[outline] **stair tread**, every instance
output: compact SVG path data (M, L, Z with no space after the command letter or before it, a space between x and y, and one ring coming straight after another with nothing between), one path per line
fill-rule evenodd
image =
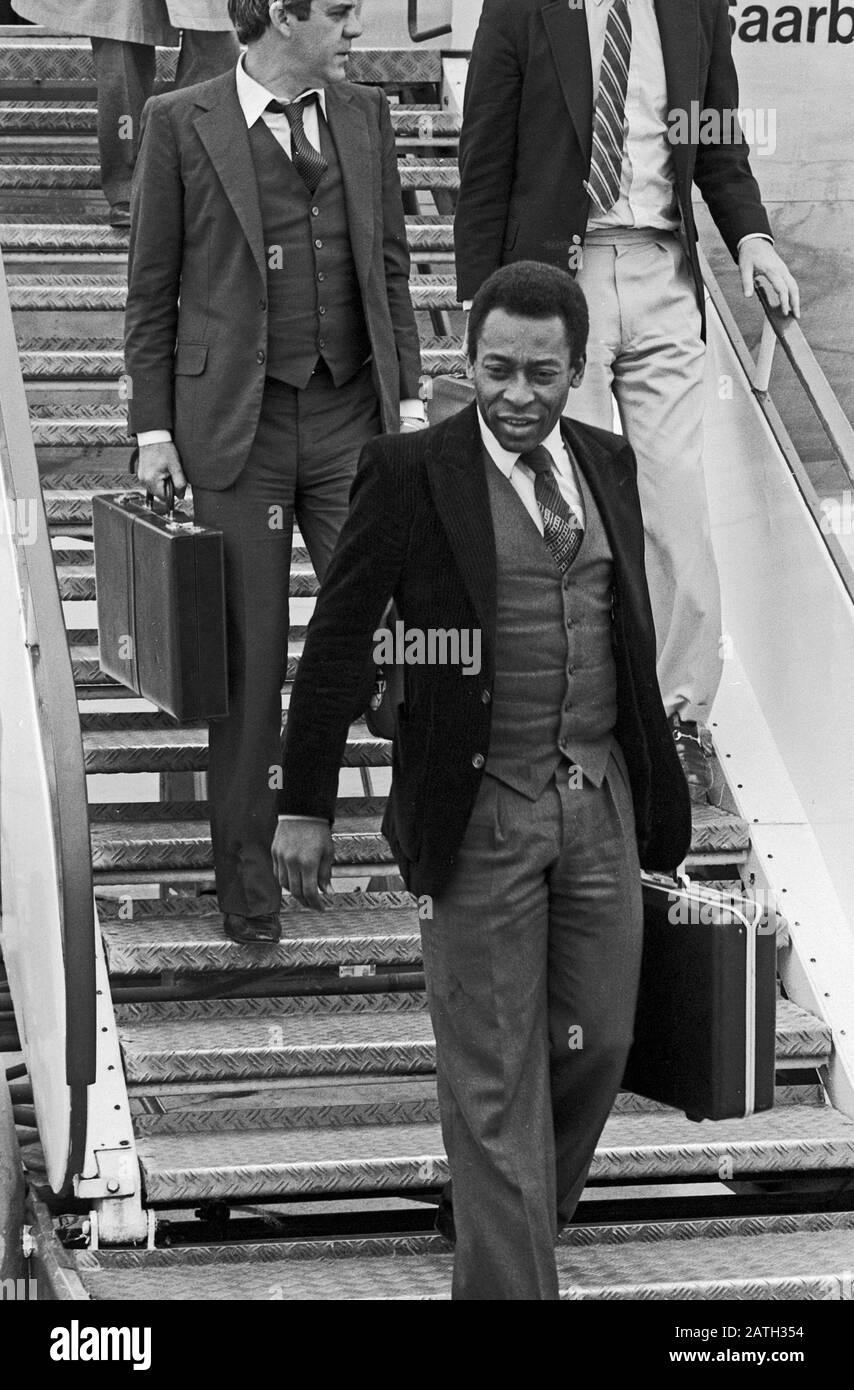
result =
M574 1300L626 1299L776 1299L842 1296L842 1271L850 1269L854 1253L854 1225L850 1214L840 1217L713 1221L686 1223L643 1223L633 1227L575 1225L562 1234L555 1251L562 1298ZM77 1251L72 1257L83 1284L94 1298L189 1300L339 1300L449 1299L454 1255L439 1235L243 1244L123 1255Z
M149 1135L138 1139L138 1151L150 1200L157 1202L220 1196L239 1196L434 1187L448 1180L447 1166L438 1124L352 1127L345 1130L271 1130L193 1135ZM675 1112L614 1114L607 1122L590 1171L591 1180L627 1182L648 1179L718 1177L722 1158L729 1161L733 1175L847 1168L854 1166L854 1122L828 1106L787 1106L742 1120L696 1123Z

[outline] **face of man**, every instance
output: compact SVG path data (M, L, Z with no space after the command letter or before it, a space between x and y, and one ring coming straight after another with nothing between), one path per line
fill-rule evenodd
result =
M287 56L289 72L299 84L300 90L323 87L345 79L347 58L353 41L364 31L360 19L362 0L314 0L307 20L300 20L286 11L274 10L275 17L287 22L285 35L288 43Z
M570 387L579 384L583 373L583 361L573 364L563 318L536 319L508 314L504 309L495 308L488 313L482 324L474 362L469 362L467 372L473 382L481 415L503 448L511 452L524 452L535 447L548 436L563 411Z

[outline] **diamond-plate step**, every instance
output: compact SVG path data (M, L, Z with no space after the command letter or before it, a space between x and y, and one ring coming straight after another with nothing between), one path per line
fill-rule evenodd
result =
M83 741L86 771L90 773L202 771L207 768L207 729L175 727L171 729L134 730L100 730L84 733ZM391 745L387 741L375 738L360 721L351 727L344 754L344 766L386 766L391 764Z
M64 42L8 42L0 48L0 81L17 87L68 84L74 87L95 85L94 59L88 41L73 40ZM393 87L440 83L442 78L442 54L436 49L377 49L353 48L348 59L347 78L354 82ZM162 84L174 81L178 50L167 48L157 48L157 81Z
M319 1129L189 1135L145 1136L137 1142L148 1200L155 1203L188 1202L209 1198L245 1198L411 1189L435 1189L449 1178L439 1127L433 1124ZM680 1179L717 1179L724 1170L736 1180L749 1175L842 1170L854 1167L854 1122L828 1106L787 1106L749 1119L697 1124L674 1112L616 1114L608 1120L589 1173L592 1182L626 1183Z
M128 232L113 229L105 224L71 219L42 222L17 223L8 219L0 224L0 242L8 270L10 259L15 253L30 255L52 253L81 254L85 253L127 251ZM453 251L453 225L450 217L434 214L407 215L406 220L410 247L414 250L431 250L449 252Z
M556 1253L561 1298L569 1301L634 1300L740 1301L837 1300L850 1296L850 1271L854 1257L854 1216L833 1214L569 1227L559 1238ZM450 1298L453 1254L440 1235L409 1236L267 1242L134 1251L77 1251L68 1256L91 1298L112 1300L337 1301L444 1300Z
M126 277L106 274L95 276L69 275L8 275L10 300L13 311L47 310L52 313L63 312L113 311L123 315L126 301ZM454 276L442 274L413 275L410 284L410 294L415 309L446 308L459 307Z
M93 601L96 597L95 569L93 564L58 564L57 568L60 596L64 601ZM293 598L315 597L319 590L319 582L313 568L308 564L297 562L291 566L289 584L289 595Z
M126 687L121 685L101 669L99 658L99 650L97 645L71 645L71 654L74 682L77 687L94 687L114 689L120 696L122 692L133 694ZM303 648L303 642L289 642L286 679L291 682L295 678Z
M131 920L106 920L101 911L101 928L111 975L156 975L167 970L182 973L239 972L266 970L319 969L344 965L421 965L421 949L417 908L409 904L369 910L334 905L322 913L287 911L281 914L282 938L278 944L256 948L242 945L225 938L219 913L151 919L135 911Z
M26 102L6 103L0 110L0 137L23 136L49 137L54 140L64 137L85 136L91 139L96 138L97 108L95 103L71 102L62 103ZM400 105L391 108L392 126L397 136L429 143L433 140L455 139L459 134L461 122L459 115L443 112L440 108L427 106L415 107Z
M209 822L204 820L159 824L147 822L116 825L93 824L90 828L94 872L145 871L153 874L159 870L210 869L213 865ZM335 846L335 864L367 864L392 862L389 847L380 832L381 816L341 817L336 820L333 835Z
M26 384L44 389L54 383L81 382L106 387L115 392L124 371L123 354L119 351L89 351L84 349L67 351L27 350L18 354ZM421 373L432 376L465 372L465 358L461 348L450 347L421 349Z
M99 190L101 181L98 162L88 161L72 154L64 158L51 149L41 156L30 152L19 159L6 152L0 155L0 195L11 190L32 190L52 194L59 190ZM457 190L459 186L457 159L423 158L407 155L398 162L401 188L426 191L437 189Z
M225 1002L217 1017L188 1017L119 1023L119 1031L127 1082L189 1082L273 1079L302 1076L429 1073L435 1070L434 1040L424 994L374 993Z

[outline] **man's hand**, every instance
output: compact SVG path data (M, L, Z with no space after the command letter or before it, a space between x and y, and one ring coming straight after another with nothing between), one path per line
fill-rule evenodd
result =
M165 483L166 477L171 477L176 497L182 497L187 488L187 479L183 472L179 454L173 442L167 443L153 443L140 446L137 473L141 485L162 501L166 501Z
M799 287L783 260L770 242L758 237L752 237L742 242L738 254L738 261L744 294L746 298L752 297L755 277L760 276L766 280L779 298L780 306L785 314L791 313L796 319L800 317Z
M334 853L332 833L327 823L307 818L303 819L286 819L279 821L272 845L274 869L282 888L290 891L295 898L305 906L323 911L325 906L319 894L329 891Z

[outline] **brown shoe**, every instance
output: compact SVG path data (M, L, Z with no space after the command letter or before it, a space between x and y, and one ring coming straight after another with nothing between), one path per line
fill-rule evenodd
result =
M224 914L224 927L225 935L235 941L246 944L274 944L280 940L281 928L278 912L272 912L261 916L249 917L231 913Z
M707 729L691 721L682 721L676 713L669 718L677 753L685 775L691 799L695 804L705 804L713 783L712 754L711 739Z

